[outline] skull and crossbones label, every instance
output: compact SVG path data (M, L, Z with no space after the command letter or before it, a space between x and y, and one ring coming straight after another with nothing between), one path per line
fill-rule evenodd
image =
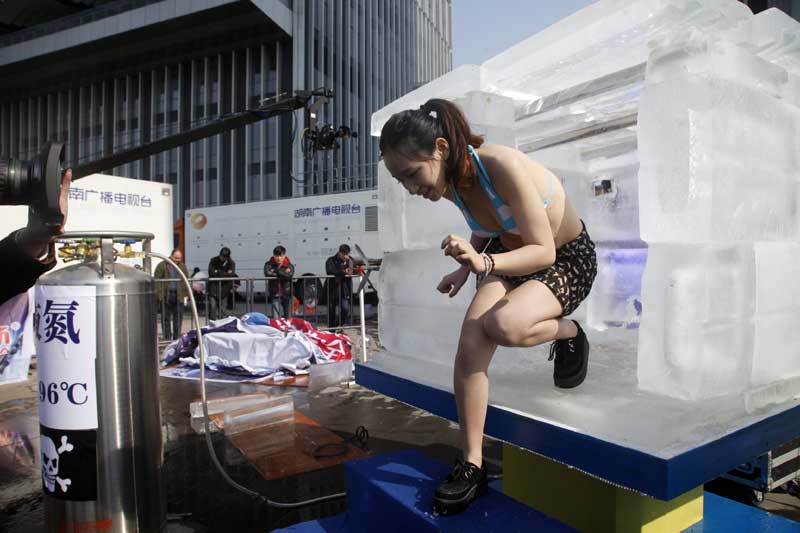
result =
M97 499L97 430L77 430L53 428L40 424L40 437L42 484L42 491L47 497L67 501L93 501Z
M62 492L67 492L68 488L71 483L71 479L63 479L58 476L60 465L60 454L72 451L75 447L68 442L68 436L62 436L60 440L62 445L57 448L51 437L45 436L41 436L42 469L43 482L49 492L54 492L56 483L60 486Z

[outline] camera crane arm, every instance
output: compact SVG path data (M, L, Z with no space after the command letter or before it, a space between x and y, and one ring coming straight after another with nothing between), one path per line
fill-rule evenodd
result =
M333 96L333 91L324 88L311 91L295 91L278 95L275 100L264 104L259 107L232 114L177 134L166 136L131 148L125 149L89 162L72 166L73 181L77 179L135 161L174 148L265 119L289 113L307 106L310 100L315 97L319 99L310 106L315 109L320 99L323 103Z

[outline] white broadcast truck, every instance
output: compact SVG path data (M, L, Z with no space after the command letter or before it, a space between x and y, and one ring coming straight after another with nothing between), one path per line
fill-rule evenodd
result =
M263 278L264 263L271 257L275 245L285 246L289 258L295 266L295 278L305 275L325 276L325 259L337 253L341 244L348 244L354 254L356 243L368 258L382 258L378 237L378 190L368 190L335 194L301 197L187 210L185 214L185 234L186 262L190 272L196 267L205 274L211 258L218 255L222 247L229 247L239 278ZM261 297L265 291L265 282L254 282L254 292ZM369 280L377 287L378 277L373 273ZM238 289L243 292L246 286L242 283Z

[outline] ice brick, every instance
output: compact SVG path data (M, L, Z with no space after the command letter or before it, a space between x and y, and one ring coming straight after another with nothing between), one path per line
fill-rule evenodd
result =
M418 196L411 196L387 171L384 165L381 161L378 165L378 181L379 197L378 202L381 222L379 226L379 241L383 252L391 252L408 249L438 248L443 240L448 234L453 233L469 238L470 231L462 213L452 202L442 199L435 203Z
M755 327L755 340L751 384L755 386L761 386L791 378L800 376L800 330L797 326L797 321L800 316L800 266L798 259L800 255L800 244L792 242L755 243L756 279ZM800 388L793 392L800 393Z
M430 312L421 307L392 305L381 302L379 306L379 336L382 344L388 351L402 355L421 357L444 364L452 364L457 349L460 330L465 310L459 309L438 310Z
M797 239L798 233L797 132L800 125L800 110L754 89L726 80L693 78L648 85L642 98L639 113L639 183L640 229L643 240L650 242L687 242ZM753 149L752 139L758 139L758 150Z
M775 64L786 68L789 72L800 73L800 23L778 8L771 8L757 14L744 22L730 36L742 45L751 49L761 57Z
M394 113L408 109L417 109L428 100L432 98L440 98L451 100L463 97L472 91L482 90L485 86L485 69L477 65L463 65L408 93L373 113L371 121L371 135L379 136L383 126Z
M779 98L786 92L789 79L786 69L758 56L752 51L724 39L717 33L696 31L671 33L660 36L650 43L653 48L648 60L646 77L648 85L664 81L701 77L730 80Z
M701 1L697 0L601 0L514 46L484 63L486 70L489 90L512 97L525 109L535 107L537 101L553 93L645 62L648 54L647 41L664 32L677 29L724 30L734 28L752 16L748 8L736 0Z
M753 316L755 305L755 266L753 244L651 244L642 283L642 298L643 312L639 330L638 361L638 382L641 389L682 399L693 400L743 392L749 384L753 358L754 331Z
M411 250L401 251L385 254L381 267L381 278L382 284L381 301L394 305L413 306L431 310L440 309L456 309L465 310L475 292L475 276L471 274L465 284L456 296L452 298L435 290L443 276L456 270L460 266L450 257L445 256L439 247L433 249Z

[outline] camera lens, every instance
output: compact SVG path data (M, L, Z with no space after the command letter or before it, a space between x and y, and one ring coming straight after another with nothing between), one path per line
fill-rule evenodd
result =
M12 158L0 158L0 205L25 205L46 208L58 207L58 201L62 176L62 164L64 157L64 143L51 143L46 145L40 154L30 162Z
M0 205L19 205L28 204L27 200L30 195L29 176L31 164L30 163L14 159L6 159L4 158L0 160Z

